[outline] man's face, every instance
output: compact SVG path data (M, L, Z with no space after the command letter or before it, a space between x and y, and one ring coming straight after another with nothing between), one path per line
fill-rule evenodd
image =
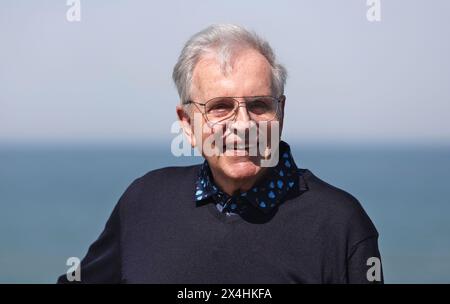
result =
M191 99L196 102L203 103L215 97L239 96L271 96L271 67L267 60L257 51L249 49L239 52L233 59L233 69L227 76L223 75L218 60L212 55L201 59L197 64L193 73L193 81ZM211 127L211 122L208 126L205 115L199 115L204 112L204 107L193 104L190 105L190 127L195 138L192 143L197 146L203 144L215 133L223 134L223 140L227 143L234 143L244 145L249 144L249 129L254 126L258 131L258 123L251 120L245 106L245 99L237 98L241 103L235 118L230 124L218 124ZM257 155L250 155L248 149L224 149L223 153L216 153L212 155L203 154L207 160L213 172L237 180L242 180L257 176L264 169L261 165L262 151L258 151ZM271 143L270 130L272 123L280 123L279 128L281 134L281 122L278 118L283 116L284 100L279 106L279 116L272 121L268 123L267 134L267 142ZM230 132L230 126L238 132ZM247 134L243 138L242 134Z

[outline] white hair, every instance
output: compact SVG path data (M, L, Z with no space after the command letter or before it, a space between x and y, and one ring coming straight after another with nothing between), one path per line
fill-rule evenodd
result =
M254 49L263 55L269 63L271 67L271 87L272 93L277 97L284 93L284 87L286 82L287 74L286 68L276 61L275 55L269 43L260 37L255 32L251 32L240 26L232 24L214 24L199 32L192 36L185 44L174 68L172 76L179 94L181 104L185 104L191 97L192 81L193 73L195 66L201 57L211 53L216 55L225 76L231 69L231 60L239 49L248 48Z

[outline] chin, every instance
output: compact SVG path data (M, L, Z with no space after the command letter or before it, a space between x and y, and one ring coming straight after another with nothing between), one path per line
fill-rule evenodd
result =
M252 160L248 157L227 157L227 159L222 162L222 169L225 175L233 179L243 179L255 177L260 172L261 168Z

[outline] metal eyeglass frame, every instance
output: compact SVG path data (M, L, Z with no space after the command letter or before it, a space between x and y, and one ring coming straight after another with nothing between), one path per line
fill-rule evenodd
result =
M273 118L269 120L265 120L268 122L274 120L278 115L280 111L279 106L280 102L285 101L285 96L283 93L279 98L269 95L246 96L221 96L212 98L203 103L195 102L191 100L187 100L184 105L193 104L199 109L208 125L212 127L215 125L219 124L223 125L230 121L235 121L237 117L238 110L241 106L241 103L246 103L246 101L242 102L238 101L237 98L242 98L246 99L250 98L267 97L273 98L278 101L275 114ZM206 107L207 103L218 98L231 98L235 100L238 104L232 119L225 118L216 122L211 122L208 118L205 109L202 111L198 106ZM250 118L250 114L248 113L248 109L246 109L249 116Z

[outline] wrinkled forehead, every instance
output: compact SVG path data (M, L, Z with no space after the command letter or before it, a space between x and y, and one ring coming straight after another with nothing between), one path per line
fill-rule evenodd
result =
M229 61L229 66L224 70L223 64L218 57L217 54L209 53L201 57L194 69L192 80L191 95L192 99L204 101L219 96L244 96L267 95L271 95L271 67L266 58L257 51L252 49L246 49L235 53Z

